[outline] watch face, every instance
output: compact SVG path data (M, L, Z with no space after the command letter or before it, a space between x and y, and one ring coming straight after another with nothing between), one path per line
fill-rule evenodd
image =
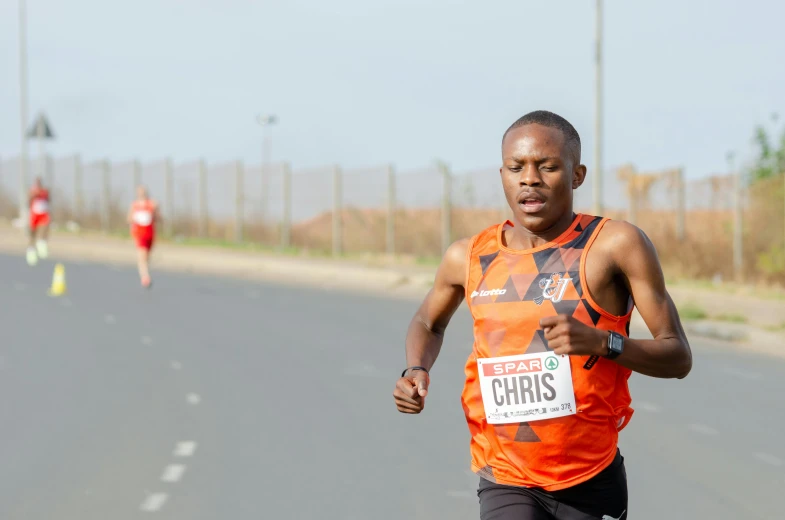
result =
M611 340L609 346L610 349L615 352L621 352L622 348L622 339L619 335L615 334L611 334Z

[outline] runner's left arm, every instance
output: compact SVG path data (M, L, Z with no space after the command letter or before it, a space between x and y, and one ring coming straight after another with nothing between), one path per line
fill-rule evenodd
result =
M674 302L666 290L663 272L654 246L645 234L635 226L625 223L615 223L617 231L613 257L641 316L652 334L653 340L625 339L624 351L614 361L632 370L650 376L664 378L685 378L692 368L692 356L690 347ZM603 353L608 352L606 343L603 347Z
M692 368L692 354L675 305L665 287L664 276L653 244L639 228L624 222L610 222L605 226L612 241L609 260L619 278L623 279L641 316L651 332L653 339L648 340L625 338L623 353L613 360L637 373L660 378L685 378ZM540 323L551 348L558 354L602 356L608 354L608 332L589 326L567 315L541 318Z
M623 243L614 248L615 261L639 312L654 339L625 339L624 352L614 360L624 367L649 376L681 379L687 376L692 368L692 352L674 303L665 287L665 280L656 249L644 232L630 224L620 222L618 240Z

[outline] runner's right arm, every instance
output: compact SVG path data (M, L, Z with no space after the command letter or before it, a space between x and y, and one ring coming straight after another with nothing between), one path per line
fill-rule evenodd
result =
M462 239L452 244L446 252L438 269L433 286L429 292L410 323L406 338L406 355L407 367L420 366L430 371L435 362L441 348L445 330L453 315L463 301L465 294L465 283L467 271L467 254L469 246L469 239ZM428 376L424 371L417 370L408 372L398 380L393 393L398 410L403 413L419 413L423 408L429 382Z

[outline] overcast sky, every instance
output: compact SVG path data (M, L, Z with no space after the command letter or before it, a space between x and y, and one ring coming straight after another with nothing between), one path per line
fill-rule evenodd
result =
M170 155L178 162L203 157L212 162L237 159L259 162L261 133L253 118L257 112L274 112L281 120L274 130L273 159L289 159L296 168L335 163L349 167L394 162L402 169L424 166L441 157L458 170L498 164L500 135L513 120L532 109L550 109L569 119L583 136L585 164L593 166L593 59L594 1L321 0L136 0L132 3L101 0L28 0L30 118L44 109L58 137L52 148L57 154L82 153L87 160L98 158L151 160ZM610 0L605 2L605 164L609 167L632 160L642 170L682 165L692 178L726 170L725 152L748 153L752 128L777 110L785 119L785 3L757 0L751 1ZM17 1L0 2L0 156L16 155L19 149L18 32Z

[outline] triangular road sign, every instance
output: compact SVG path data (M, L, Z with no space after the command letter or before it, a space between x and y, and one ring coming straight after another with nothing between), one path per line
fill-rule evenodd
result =
M38 138L38 127L39 123L43 125L42 132L44 139L54 139L54 134L48 121L42 112L36 119L28 131L27 137L33 139Z

